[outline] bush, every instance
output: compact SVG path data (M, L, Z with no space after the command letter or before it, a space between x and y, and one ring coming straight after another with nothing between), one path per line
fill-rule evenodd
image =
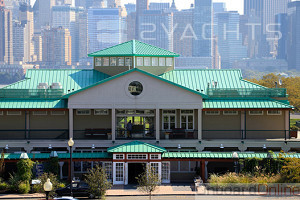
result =
M15 174L10 174L10 177L8 183L9 181L9 188L10 192L18 192L18 186L20 182L21 182L19 176L14 173Z
M9 187L7 183L3 182L1 182L0 185L0 190L7 190Z
M61 184L57 178L57 176L52 173L43 173L42 175L37 178L42 182L39 184L37 184L33 186L33 192L38 193L43 193L45 192L43 188L44 183L46 182L48 178L49 178L52 184L53 188L49 195L53 197L56 193L55 194L56 189L63 187L65 187L65 186L62 182Z
M30 189L30 184L26 181L27 182L23 182L19 184L18 188L18 192L22 194L26 194L29 193Z
M45 168L45 172L50 173L54 173L52 174L58 175L59 173L59 158L57 157L51 157L47 163L46 162Z
M296 158L284 158L284 166L283 166L280 174L281 174L280 182L285 183L300 183L300 159Z
M28 159L20 159L22 160L18 161L17 166L17 175L21 181L30 181L32 177L32 171L34 164L34 162L32 160Z

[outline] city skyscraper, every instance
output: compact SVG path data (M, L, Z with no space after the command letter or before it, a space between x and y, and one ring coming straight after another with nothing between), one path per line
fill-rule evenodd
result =
M232 65L234 61L242 59L247 57L247 51L246 47L242 45L242 36L239 32L239 13L234 11L230 11L232 12L228 12L218 13L216 14L218 30L219 31L214 34L217 36L218 40L218 48L221 58L222 68L230 68Z
M89 53L101 50L115 45L121 43L127 39L126 35L125 24L126 11L121 8L90 8L88 11L88 32L89 44L88 42L89 49Z
M143 15L143 14L145 10L149 10L149 0L136 0L136 15L135 24L136 22L135 29L135 39L138 39L140 36L139 23L140 25L140 16Z
M121 6L121 0L106 0L107 2L107 8L119 8L117 7Z
M287 43L287 57L289 68L290 69L295 69L300 70L300 36L300 19L299 21L300 15L300 1L296 1L288 4L288 31L289 31Z
M254 16L261 18L263 15L263 1L265 0L244 0L244 15L248 16L252 15L256 15Z
M5 10L5 5L3 0L0 0L0 62L3 62L7 64L13 64L13 37L12 14L10 10L6 9Z
M193 23L194 30L197 38L193 43L193 56L196 57L208 57L212 56L212 49L211 51L212 45L212 0L195 0L195 3Z
M278 59L282 59L287 60L287 50L288 32L289 32L288 25L288 15L285 13L281 13L283 14L277 14L276 17L276 24L280 24L281 25L276 27L278 28L275 30L280 32L280 34L278 33L276 34L276 38L278 38L276 51L276 58Z
M55 6L56 1L54 0L36 0L38 4L38 15L36 15L37 19L35 19L37 23L37 24L35 27L36 32L40 32L40 31L43 26L47 26L51 24L51 18L52 20L51 11L53 6Z

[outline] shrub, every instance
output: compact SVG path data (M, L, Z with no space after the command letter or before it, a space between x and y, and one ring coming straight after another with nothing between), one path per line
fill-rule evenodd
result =
M32 160L28 159L20 159L22 160L18 161L17 166L17 175L21 181L30 181L32 177L32 171L34 163Z
M58 175L59 173L59 158L57 157L51 157L47 163L46 162L45 168L45 172L50 173L54 173L52 174Z
M1 182L0 185L0 190L7 190L9 187L7 183L3 182Z
M281 177L279 181L283 183L300 183L300 159L296 158L284 158L284 167L283 165L280 175L281 173Z
M13 173L15 174L10 174L9 181L8 180L9 184L9 190L12 192L18 192L18 186L21 181L20 180L20 179L17 174Z
M43 188L44 183L46 182L48 178L49 178L52 184L53 188L49 195L53 197L55 194L56 189L66 186L62 183L61 184L57 178L57 176L52 173L43 173L42 175L37 178L42 182L39 184L37 184L33 186L33 192L39 193L43 193L45 192Z
M26 181L21 183L20 183L18 187L18 192L22 194L25 194L29 193L30 189L30 184Z

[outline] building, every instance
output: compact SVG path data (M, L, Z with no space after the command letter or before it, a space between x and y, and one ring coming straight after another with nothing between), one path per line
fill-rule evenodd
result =
M34 62L42 62L43 56L42 58L43 53L42 44L42 38L41 34L35 34L33 38L34 49L34 53L36 57L35 56Z
M50 151L60 151L59 157L63 176L67 176L67 160L62 158L69 158L67 141L71 138L75 141L73 148L74 156L74 173L78 178L97 162L103 166L114 185L125 185L136 182L136 178L143 170L144 163L148 163L158 171L163 183L193 181L196 169L200 167L201 178L205 181L210 173L217 172L220 166L225 171L234 171L234 163L240 158L257 156L256 152L266 150L281 151L299 150L299 139L289 139L289 113L292 108L287 101L286 88L266 88L243 79L240 70L174 70L174 59L178 54L137 41L130 41L110 48L95 52L89 55L94 58L94 70L28 70L25 80L8 86L1 90L0 108L1 122L0 146L6 148L17 161L20 156L17 152L27 152L29 157L35 160L48 158ZM132 128L129 132L126 127L131 120ZM269 153L262 153L264 157Z
M127 40L126 31L126 11L123 10L123 8L90 8L88 11L88 36L89 40L88 44L89 52L93 52L100 49L104 49L113 46Z
M247 50L245 46L243 46L242 36L239 32L239 16L238 12L234 11L229 11L231 12L218 13L216 14L217 28L217 32L213 33L217 36L218 40L218 50L221 57L221 64L222 68L228 68L232 67L233 62L247 57Z
M52 16L51 13L52 7L56 5L56 0L36 0L35 4L39 5L38 6L36 9L36 19L35 32L40 32L42 28L43 27L51 25Z
M157 3L153 2L149 4L149 10L169 10L170 8L170 3Z
M24 29L25 29L23 24L22 23L18 21L14 21L13 24L13 50L14 62L17 63L23 62L24 56Z
M261 18L263 15L263 4L264 6L263 2L265 1L261 0L244 0L244 15L248 16L252 15L256 15L254 16Z
M129 14L136 12L136 5L137 4L129 3L124 5L126 9L127 15L131 15Z
M107 8L117 8L121 6L121 0L106 0L107 2Z
M136 0L136 17L135 24L136 22L135 29L135 38L133 39L138 39L140 36L141 31L139 30L140 26L139 28L140 21L139 20L141 15L143 15L144 11L149 10L149 0Z
M12 13L11 11L5 8L5 5L3 0L0 0L0 62L3 62L7 64L13 64L13 30Z
M212 56L212 18L213 13L212 0L195 0L195 4L193 20L193 26L196 36L195 40L193 42L193 57L208 57Z
M278 72L287 71L288 69L288 64L286 60L282 59L278 59L270 57L266 57L268 58L260 58L246 59L238 60L234 62L232 68L236 69L249 70L263 72Z
M276 54L276 58L278 59L282 59L287 60L287 50L288 32L288 15L285 13L281 13L283 14L277 14L276 17L276 24L280 24L279 25L276 29L276 31L278 31L275 36L276 36L277 40Z
M289 68L290 69L295 69L299 70L300 68L300 60L299 56L300 50L300 37L299 39L300 31L300 24L299 20L300 12L300 1L295 1L297 2L293 2L289 3L288 8L288 29L289 33L287 43L287 57Z
M71 59L71 45L72 47L71 40L70 31L67 29L60 27L58 28L52 28L44 29L42 32L42 56L43 64L44 64L48 66L54 65L52 66L60 66L71 65L72 60Z
M175 69L188 69L186 70L193 69L211 69L213 64L212 61L211 57L179 57L175 59L175 63L176 63Z

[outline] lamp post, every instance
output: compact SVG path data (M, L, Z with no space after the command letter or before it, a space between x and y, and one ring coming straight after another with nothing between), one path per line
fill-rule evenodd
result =
M72 148L74 144L74 142L72 138L70 138L68 142L68 146L70 147L70 196L73 196L73 192L72 191L73 187L72 184L73 174L73 170L72 155Z
M49 194L52 189L52 182L51 184L49 177L46 182L45 182L43 187L45 192L46 192L46 200L50 199L49 198Z

